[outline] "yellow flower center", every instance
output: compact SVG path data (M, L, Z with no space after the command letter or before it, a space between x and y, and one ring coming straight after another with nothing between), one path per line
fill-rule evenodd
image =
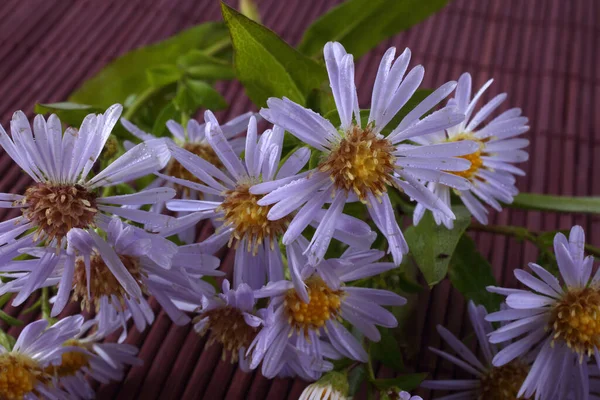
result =
M340 142L318 166L318 170L322 172L328 172L332 181L338 189L355 192L361 201L365 201L369 192L378 197L387 191L387 185L391 182L389 177L394 170L395 158L392 153L394 149L392 144L386 139L375 134L370 127L363 129L354 125Z
M89 311L93 305L96 311L99 309L100 303L99 301L102 296L107 296L110 302L113 295L118 299L123 307L126 299L130 297L107 266L101 256L97 254L93 254L90 259L90 276L86 277L85 264L83 257L78 257L75 264L73 301L77 301L81 298L81 307ZM145 285L143 280L145 276L138 259L134 257L126 255L119 255L119 257L125 267L139 285L145 292ZM87 283L88 278L90 282L90 296L88 296Z
M38 183L26 190L25 197L22 202L29 206L21 210L26 218L35 223L36 227L35 239L41 239L46 238L50 241L56 238L59 246L71 228L86 228L94 226L94 218L97 212L96 195L80 185L56 185L45 183Z
M238 353L241 348L248 348L256 336L258 329L247 325L244 319L242 312L236 308L226 306L203 312L192 321L197 324L201 319L208 318L208 322L204 329L200 334L203 335L210 329L211 333L208 345L218 342L223 346L222 359L225 360L229 351L231 358L231 362L234 363L238 361Z
M484 375L480 379L480 390L477 396L477 400L516 400L518 392L529 371L529 367L519 362L512 362L501 367L493 367Z
M271 239L270 242L272 249L278 237L282 236L287 228L291 220L291 216L287 216L281 219L274 221L268 220L267 215L272 206L261 206L257 203L262 196L258 195L254 195L249 192L250 184L243 184L232 190L226 192L224 200L218 209L223 211L225 224L234 228L230 240L229 245L231 245L234 239L240 240L244 238L247 240L247 250L256 254L258 247L267 238Z
M220 160L212 148L208 143L188 143L183 144L182 148L196 155L217 167L217 168L221 169L223 166ZM205 184L190 172L173 157L166 168L166 175L167 175L201 184ZM188 195L191 193L189 188L175 183L175 189L178 193ZM201 193L199 193L201 198L202 198Z
M477 173L483 166L483 161L482 157L487 154L483 152L484 144L487 140L486 139L482 140L478 139L471 133L461 133L447 140L449 142L456 142L466 140L470 140L475 142L479 144L479 149L471 154L464 155L457 157L468 160L471 164L469 168L463 171L444 171L470 180L476 177Z
M341 303L344 293L342 290L331 290L321 278L315 276L308 279L306 282L309 299L308 303L303 302L294 289L290 289L285 296L284 305L289 324L294 327L297 332L304 332L305 337L309 332L309 330L317 330L323 327L327 321L338 318L340 313Z
M32 392L37 383L42 383L48 380L48 376L44 372L36 361L25 355L17 353L5 353L0 356L0 399L5 400L19 400L23 399L25 395Z
M553 308L549 324L549 328L554 332L553 340L562 339L569 347L582 355L586 353L590 356L593 352L594 347L600 347L600 293L598 289L592 288L584 288L586 289L569 290L557 304Z
M61 364L57 366L52 365L46 368L46 372L56 377L64 377L73 376L84 367L89 367L89 357L85 352L71 351L71 352L62 353ZM85 347L76 340L69 340L63 345L68 346Z

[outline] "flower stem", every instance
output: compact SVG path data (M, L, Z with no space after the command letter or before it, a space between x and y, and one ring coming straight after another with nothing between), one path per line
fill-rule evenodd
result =
M50 325L53 325L56 321L56 319L51 317L51 309L49 299L49 289L48 287L44 287L43 289L42 287L41 301L42 317L48 321Z
M520 240L526 240L532 243L542 249L546 247L546 244L540 239L540 233L532 232L523 227L503 225L485 225L478 223L472 223L468 229L474 231L488 232L513 237ZM600 258L600 248L585 243L585 250L590 254L597 258Z

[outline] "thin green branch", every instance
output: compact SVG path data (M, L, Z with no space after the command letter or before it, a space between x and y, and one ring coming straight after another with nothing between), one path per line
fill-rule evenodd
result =
M513 237L520 240L526 240L532 243L541 249L545 249L546 245L540 238L540 233L532 232L523 227L495 225L485 225L478 223L474 223L467 229L474 231L479 231L493 233ZM600 258L600 248L585 243L585 249L587 253L597 258Z

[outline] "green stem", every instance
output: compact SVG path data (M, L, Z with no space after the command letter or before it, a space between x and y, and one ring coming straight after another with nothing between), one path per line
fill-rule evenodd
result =
M212 56L213 56L217 54L221 51L231 46L231 41L229 37L225 37L227 38L221 39L222 40L216 42L211 46L202 51L207 55Z
M49 298L49 288L47 287L43 287L45 288L42 288L41 300L41 304L42 314L43 318L47 320L51 325L55 323L56 321L55 319L51 317L51 310Z
M516 238L522 240L526 240L543 249L545 246L540 240L539 233L528 231L526 228L513 226L489 225L485 225L477 223L474 223L467 229L475 231L479 231L500 234ZM600 248L587 244L585 244L585 250L590 254L597 258L600 258Z
M135 99L135 100L122 116L126 119L131 120L135 115L150 98L164 88L159 86L157 87L150 87L148 88L138 96Z

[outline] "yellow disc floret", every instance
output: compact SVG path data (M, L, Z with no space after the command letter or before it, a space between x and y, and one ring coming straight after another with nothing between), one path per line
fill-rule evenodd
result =
M73 300L77 301L81 299L81 307L89 311L93 305L97 312L100 304L99 301L101 297L107 296L111 302L113 295L124 305L125 298L129 298L128 293L105 263L101 256L97 254L93 254L90 259L90 276L87 277L85 263L83 257L78 257L75 264ZM136 257L125 255L119 255L120 260L134 279L140 286L143 291L145 291L145 285L144 281L145 275L140 263ZM87 282L88 278L90 282L90 296L88 296Z
M256 254L258 247L265 239L270 238L271 247L273 247L278 237L283 235L292 217L285 217L281 219L273 221L267 218L268 213L272 206L259 206L258 202L262 196L252 194L249 192L250 184L241 184L233 190L230 190L225 193L225 198L218 209L224 212L224 220L226 225L234 228L229 242L230 246L234 239L241 240L245 238L247 241L247 250Z
M594 351L594 347L600 347L600 290L590 287L582 289L570 289L554 307L552 311L550 320L549 327L553 333L553 340L563 340L572 349L582 355L585 354L591 355Z
M325 326L327 321L338 318L340 313L341 303L344 293L342 290L331 290L320 277L313 276L306 281L307 290L309 297L309 302L305 303L298 295L294 289L290 289L285 296L284 305L289 324L294 327L297 332L303 332L305 336L312 330L317 330Z
M182 148L200 157L218 168L222 168L222 163L212 148L208 143L188 143L183 144ZM197 177L190 172L173 157L167 166L165 173L167 175L197 183L204 184ZM175 183L175 189L181 194L189 195L190 189L184 186ZM200 192L199 195L202 197Z
M476 138L473 133L460 133L447 140L450 142L454 142L468 140L473 141L479 144L478 150L472 153L457 157L468 160L471 164L468 169L461 171L445 171L447 172L471 180L477 177L478 172L483 166L483 161L482 156L487 155L484 151L486 140L481 140Z
M48 183L39 183L26 190L23 204L28 206L22 210L24 216L36 225L35 238L57 240L59 246L71 228L88 228L94 226L94 219L97 212L96 195L80 185L56 185Z
M17 353L5 353L0 355L0 399L5 400L19 400L23 399L25 395L34 391L36 384L46 382L47 376L36 361L25 355Z
M61 378L62 377L74 376L77 372L82 370L85 367L89 367L89 355L84 351L70 351L62 354L61 363L60 365L52 365L46 368L46 371L53 376ZM85 348L85 346L76 340L69 340L63 345L68 346Z
M373 132L370 126L364 129L354 126L318 166L319 171L329 173L331 179L338 189L355 192L358 197L364 202L369 192L378 197L387 191L387 185L391 182L389 177L394 170L395 158L393 154L394 147L389 141Z
M529 371L530 368L520 362L512 362L500 367L493 367L480 378L480 388L477 396L477 400L516 400L518 392Z
M224 361L227 357L228 352L231 356L231 362L233 363L238 361L239 350L243 348L247 349L250 345L256 336L258 329L247 324L242 313L239 309L228 306L216 308L203 312L192 321L196 324L205 318L209 318L200 334L203 335L210 329L211 333L207 345L217 342L223 346L222 355Z

